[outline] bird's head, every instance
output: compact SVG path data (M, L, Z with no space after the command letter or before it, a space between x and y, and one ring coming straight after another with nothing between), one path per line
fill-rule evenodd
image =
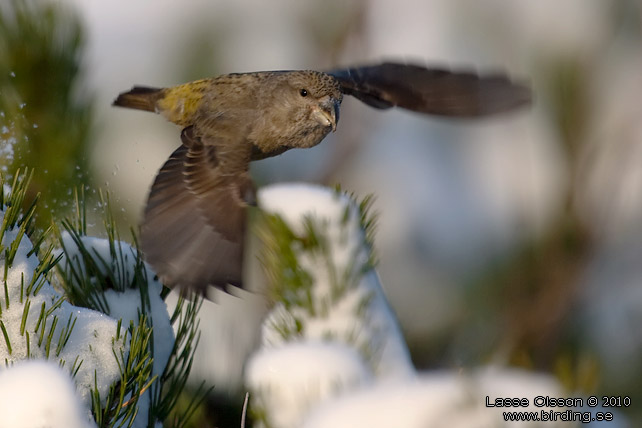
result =
M276 75L277 80L273 98L273 120L277 123L284 121L287 123L279 123L281 142L281 146L306 148L316 145L331 131L336 130L336 126L339 119L339 109L342 99L342 94L338 82L333 77L321 72L313 71L293 71L291 72L283 72Z

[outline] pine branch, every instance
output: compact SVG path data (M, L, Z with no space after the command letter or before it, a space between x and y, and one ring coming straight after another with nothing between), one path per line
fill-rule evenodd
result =
M144 262L133 233L133 246L121 241L113 218L108 195L101 195L101 206L105 207L104 222L107 240L99 240L86 235L86 210L82 192L76 194L75 216L62 222L63 231L57 235L64 258L58 269L59 281L72 301L79 305L93 308L111 315L118 307L110 307L110 301L120 305L119 294L129 296L138 302L138 317L133 318L128 331L132 337L129 359L120 359L123 368L136 367L136 372L123 371L119 388L114 388L106 400L111 405L103 409L99 418L108 426L116 422L131 421L133 417L145 420L150 428L158 421L163 421L170 417L186 384L200 335L197 317L202 301L199 296L187 301L181 297L171 317L156 319L160 311L153 309L161 307L166 312L163 300L167 295L155 275ZM175 416L171 426L184 427L192 412L205 397L210 390L201 386L184 413ZM139 398L146 395L151 398L145 400L145 408L137 408ZM132 358L140 362L133 365L125 365ZM148 337L145 341L136 342L133 338ZM175 338L170 325L175 325ZM138 409L138 417L132 409ZM152 367L147 363L153 360Z

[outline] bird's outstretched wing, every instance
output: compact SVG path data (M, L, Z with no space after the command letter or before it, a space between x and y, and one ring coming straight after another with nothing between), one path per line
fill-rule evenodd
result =
M184 129L181 135L183 145L174 152L158 173L149 195L141 229L141 245L147 261L155 268L161 279L166 285L196 290L204 293L208 284L225 290L228 285L242 286L242 265L245 230L247 201L254 198L254 188L246 168L227 170L228 160L226 156L239 156L236 152L227 150L210 137L197 135L191 126Z
M343 93L350 95L375 108L384 109L395 106L426 114L457 117L472 117L488 115L506 111L529 104L531 100L531 90L525 85L513 82L505 75L500 73L481 75L474 72L458 71L435 68L428 68L417 65L386 62L381 64L339 69L326 72L338 80Z

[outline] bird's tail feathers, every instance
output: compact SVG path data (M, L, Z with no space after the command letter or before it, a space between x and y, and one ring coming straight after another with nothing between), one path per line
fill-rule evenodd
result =
M119 94L115 101L113 103L114 106L118 106L154 112L156 111L156 102L163 96L163 90L164 89L140 86L134 86L131 90Z

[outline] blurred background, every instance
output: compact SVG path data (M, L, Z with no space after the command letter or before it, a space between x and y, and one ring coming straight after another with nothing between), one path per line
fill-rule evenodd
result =
M114 96L136 84L168 86L221 73L281 69L327 69L388 58L484 71L502 71L533 85L534 107L484 120L460 121L424 117L403 111L374 111L349 98L344 99L339 130L314 149L293 151L251 166L258 186L284 181L336 184L361 196L374 193L379 219L376 241L382 284L401 322L417 368L465 369L484 364L515 366L554 374L570 392L631 396L634 406L621 410L639 424L642 418L642 358L642 66L642 8L639 0L525 0L518 2L507 0L327 0L323 2L191 0L187 1L7 0L0 5L0 168L10 177L20 165L36 167L33 189L43 193L42 225L69 214L74 186L83 186L90 197L100 188L109 190L125 238L138 221L154 175L179 142L179 129L153 114L111 108ZM233 399L229 407L238 411L241 367L258 334L260 298L240 291L240 297L222 296L204 310L204 335L196 376L215 385L214 405ZM229 426L215 410L208 417L213 425Z

